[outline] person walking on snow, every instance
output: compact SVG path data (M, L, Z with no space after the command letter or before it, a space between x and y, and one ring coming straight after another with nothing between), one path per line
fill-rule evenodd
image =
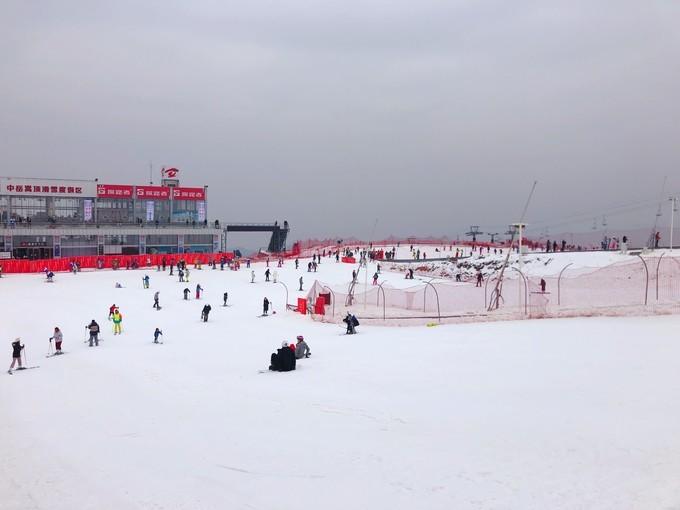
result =
M476 287L480 287L482 286L483 276L481 270L478 270L476 277Z
M202 322L207 322L208 320L208 316L211 310L211 306L208 304L207 304L202 308L201 319L204 321Z
M255 279L255 271L253 270L251 270L251 283L254 283Z
M53 340L55 341L55 354L58 355L62 354L62 352L61 348L63 339L63 335L59 328L60 327L55 327L54 330L53 336L49 338L50 342Z
M190 290L187 288L186 288L183 290L184 300L188 300L188 295L190 294Z
M373 274L373 280L372 285L377 285L378 280L379 276L377 272Z
M541 292L544 293L546 292L546 282L542 277L540 281Z
M267 297L265 297L263 301L263 315L268 315L269 305L270 303Z
M113 329L114 335L123 333L122 332L122 325L121 327L122 319L122 315L118 309L116 309L112 318L114 325Z
M295 260L295 269L298 270L299 264L299 260L297 257Z
M180 269L178 269L178 272L179 282L184 282L184 272Z
M150 279L148 275L145 275L143 278L143 287L144 289L148 289L149 287L149 283Z
M24 345L21 344L20 338L16 338L12 345L12 351L13 349L12 358L12 362L8 370L8 373L11 374L14 367L17 362L18 364L18 369L22 369L21 351L24 349Z
M196 289L195 295L196 299L200 299L200 294L203 289L200 285L201 284L197 284Z
M299 291L302 291L303 289L303 278L301 275L299 278Z
M227 307L228 293L229 292L224 292L223 297L223 306Z
M158 328L156 328L154 334L154 343L158 344L159 343L159 337L163 335L162 331Z
M153 308L155 308L158 310L160 310L159 299L159 291L156 291L154 295L154 301Z
M92 347L94 341L94 345L98 346L98 335L100 331L99 326L93 318L91 323L85 327L89 330L89 346ZM115 309L114 312L115 314ZM113 313L112 316L113 318Z
M270 271L268 267L265 272L265 281L268 282L270 281Z

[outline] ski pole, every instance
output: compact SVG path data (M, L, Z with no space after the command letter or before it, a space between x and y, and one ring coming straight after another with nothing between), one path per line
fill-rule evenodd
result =
M28 367L27 356L25 346L22 348L24 360L24 367Z
M48 355L51 355L52 353L52 338L49 338L49 344Z

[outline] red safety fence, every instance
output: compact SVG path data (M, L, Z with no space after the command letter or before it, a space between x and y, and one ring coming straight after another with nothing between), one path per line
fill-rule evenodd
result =
M116 269L154 267L162 265L164 258L167 265L174 264L183 259L187 264L206 264L213 262L219 264L222 258L229 261L235 258L233 252L218 253L153 254L141 255L114 255L69 257L57 259L40 259L36 260L20 259L13 259L1 260L2 273L30 273L41 272L46 269L53 272L69 271L73 262L77 263L81 269Z

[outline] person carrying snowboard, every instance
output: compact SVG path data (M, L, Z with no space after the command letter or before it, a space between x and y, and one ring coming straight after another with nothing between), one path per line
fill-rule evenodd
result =
M154 301L153 308L155 308L158 310L160 310L159 299L159 291L156 291L154 294Z
M50 342L53 340L55 341L55 355L58 355L62 354L61 345L62 347L63 336L62 332L61 332L59 327L55 327L54 330L53 336L49 338Z
M16 338L12 345L12 351L13 349L12 358L12 362L8 370L8 373L11 374L14 367L17 362L18 364L18 368L22 369L21 351L24 349L24 345L21 344L20 338Z
M113 315L112 320L114 324L113 330L114 334L114 335L123 333L122 332L122 325L121 327L122 319L122 315L118 309L116 309Z
M98 346L98 335L100 331L99 326L93 318L91 323L85 327L89 330L89 346L92 347L94 341L94 345Z
M154 343L158 344L159 342L159 337L163 335L162 331L158 328L156 328L154 332Z
M202 322L206 322L208 321L208 317L211 310L211 306L208 304L207 304L202 308L201 319L204 321Z
M197 300L200 299L200 294L203 289L200 285L201 284L197 284L196 287L196 291L195 296Z
M268 315L269 305L270 303L267 297L265 297L263 301L263 315Z
M223 306L227 307L228 293L229 292L224 292L223 297Z

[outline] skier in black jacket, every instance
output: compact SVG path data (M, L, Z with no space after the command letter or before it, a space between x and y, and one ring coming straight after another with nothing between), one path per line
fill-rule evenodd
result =
M204 321L202 322L207 322L208 320L208 316L211 310L211 306L208 304L207 304L202 308L201 319Z
M18 361L18 369L22 369L21 351L25 348L20 342L20 338L16 338L12 345L13 352L12 357L13 359L8 371L9 374L11 374L14 367Z
M270 303L267 297L265 297L263 301L263 315L267 315L268 314L269 306Z
M295 351L289 347L287 342L283 341L281 348L271 355L269 370L276 371L291 371L296 369L296 362Z

